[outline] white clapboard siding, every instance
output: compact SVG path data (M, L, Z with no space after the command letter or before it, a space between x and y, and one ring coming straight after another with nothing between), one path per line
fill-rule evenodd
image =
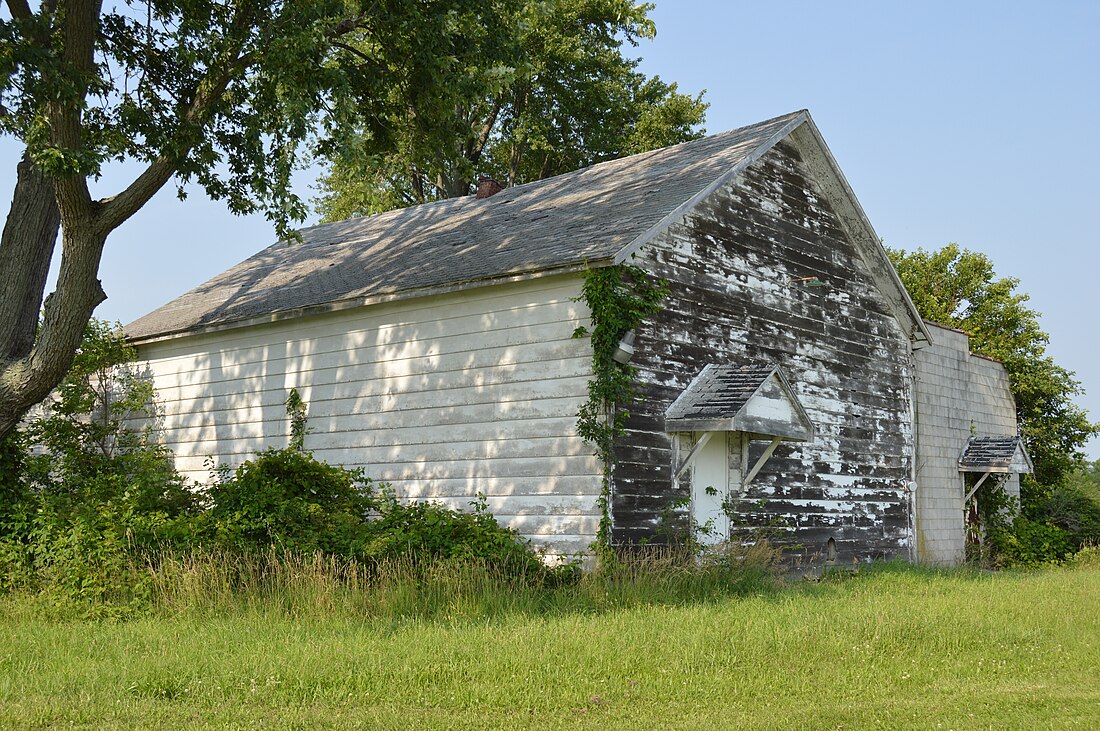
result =
M590 480L590 475L554 475L541 477L537 480L516 481L506 477L486 477L479 480L481 491L491 501L496 498L527 497L538 500L555 499L571 499L578 495L585 496ZM457 498L468 498L466 477L437 479L426 481L411 480L405 481L390 481L405 497L420 499Z
M339 350L316 353L292 354L282 345L248 349L248 354L230 353L206 354L190 363L177 359L164 364L165 386L179 386L197 382L216 382L255 374L255 363L262 362L292 378L307 373L311 382L326 383L338 381L358 368L369 370L384 364L384 374L391 376L409 376L514 363L527 363L563 352L571 352L568 333L562 338L560 322L519 327L509 330L496 331L491 340L485 339L485 332L443 336L438 341L430 338L402 343L399 347L348 343ZM569 305L562 303L550 314L560 317L569 311ZM471 340L483 341L483 349L469 350ZM346 336L330 335L325 339L339 341ZM356 358L350 362L345 355L351 350ZM339 342L331 342L328 347L340 347Z
M541 439L557 442L562 434L572 427L575 420L568 417L559 417L510 421L486 422L481 429L473 430L467 425L417 426L384 428L389 419L388 414L377 414L373 420L377 428L365 431L362 418L346 417L341 420L340 428L324 428L331 420L309 420L312 431L306 438L306 446L312 448L360 448L364 449L392 447L402 449L408 446L455 445L459 442L470 441L492 445L512 440L521 440L528 443ZM215 427L165 429L164 444L170 445L187 443L200 440ZM263 422L250 422L259 425Z
M165 370L160 373L163 388L179 388L183 394L191 384L204 386L235 381L241 377L255 374L255 362L265 362L269 370L275 368L285 373L288 379L300 377L316 388L326 385L345 383L360 372L377 377L380 362L385 364L384 375L388 377L406 377L525 364L536 362L544 363L576 357L576 344L570 339L549 339L559 333L559 327L544 326L527 329L522 340L513 332L513 343L473 351L441 352L437 348L431 353L386 359L363 348L353 349L355 360L349 363L347 357L348 349L307 358L302 357L265 360L263 351L257 349L253 363L198 367L180 372L169 372L168 367L184 369L185 363L164 364ZM448 344L452 347L470 346L470 335Z
M413 393L438 392L460 389L484 389L499 385L528 384L527 388L550 393L560 389L557 382L563 379L587 379L591 358L579 357L563 358L517 364L505 364L419 374L381 372L386 366L354 365L339 372L319 374L319 378L333 378L339 380L310 383L309 370L287 375L258 364L247 374L242 373L235 378L222 378L209 384L198 383L181 387L166 383L157 390L163 392L167 404L178 400L191 401L197 398L232 397L241 395L240 384L245 383L255 386L254 392L261 397L267 395L259 403L275 401L291 387L297 387L304 398L307 391L319 401ZM529 392L506 389L493 397L525 394ZM354 358L354 351L349 351L348 356Z
M516 401L500 401L486 400L485 390L468 389L461 395L449 391L447 408L438 408L438 394L424 393L404 394L400 401L401 409L406 415L405 426L428 426L525 419L555 418L564 413L575 413L585 399L578 397L561 397ZM357 425L361 422L362 414L382 414L394 408L396 397L375 397L360 399L317 399L313 390L314 399L309 400L309 417L315 430L326 432L341 430L349 418ZM285 418L285 404L280 400L276 403L250 403L241 407L253 410L247 416L256 421L275 421ZM207 410L181 428L224 423L229 412L237 410L230 407ZM164 409L161 413L167 416L189 413L190 401L175 401L172 409ZM235 422L244 424L248 419L238 414ZM256 400L270 401L266 393L261 393ZM437 400L432 403L433 394Z
M234 466L263 448L286 446L290 429L284 402L294 387L308 404L307 448L325 462L363 468L371 479L390 483L399 495L464 508L480 492L497 518L558 555L584 549L593 540L599 521L600 466L591 447L576 436L576 413L586 399L592 358L588 340L571 338L576 327L589 324L587 308L576 300L582 280L574 274L483 288L144 344L139 351L158 390L162 441L176 453L179 470L199 482L208 480L208 463Z
M593 456L567 456L554 458L541 457L527 458L454 460L449 463L418 464L413 462L379 463L372 465L368 472L373 479L396 485L400 483L435 485L436 481L460 479L466 482L467 489L480 490L484 481L490 480L507 481L511 484L508 489L518 493L537 490L544 484L564 477L589 478L598 470L598 463ZM205 463L208 458L213 458L216 463L234 464L235 455L201 453L197 452L190 456L177 454L176 463L182 471L201 481L208 476ZM312 450L315 456L332 464L355 466L350 458L356 456L353 450ZM270 447L283 446L286 440L270 441L255 440L255 451Z

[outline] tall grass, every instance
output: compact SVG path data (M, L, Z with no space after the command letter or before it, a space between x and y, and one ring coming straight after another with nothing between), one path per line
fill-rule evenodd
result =
M214 556L190 555L159 566L150 612L125 622L55 621L17 611L22 603L0 597L0 728L224 728L535 729L1019 728L1100 728L1100 568L1094 556L1076 566L1028 572L947 571L888 565L849 576L780 585L723 567L693 570L670 557L646 556L568 586L525 588L481 565L419 566L397 561L374 572L317 558L258 556L232 567Z
M476 559L426 561L409 557L386 559L370 564L323 554L305 555L272 551L249 554L222 552L163 553L148 558L144 568L152 612L215 614L261 611L296 617L324 615L382 619L483 619L516 614L553 615L576 612L589 613L648 605L677 605L773 591L779 584L774 551L763 542L730 559L695 561L679 552L659 550L622 557L612 565L566 579L533 572L528 574Z

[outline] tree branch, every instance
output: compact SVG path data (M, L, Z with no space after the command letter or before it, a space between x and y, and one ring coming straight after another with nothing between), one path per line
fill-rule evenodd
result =
M496 99L478 137L474 148L468 158L471 164L475 164L479 161L498 118L502 106L501 101Z
M6 4L14 19L23 20L28 20L32 18L33 14L26 0L5 0Z
M74 152L82 149L81 103L87 92L87 81L94 72L94 52L101 4L101 0L70 0L63 11L64 20L61 30L63 42L61 56L64 66L72 71L80 102L70 99L57 99L47 104L50 127L50 143L63 150ZM85 176L79 173L69 173L55 178L54 185L63 224L73 225L92 218L93 207Z
M179 163L192 149L194 142L184 142L170 155L161 155L147 166L130 185L116 196L101 200L96 223L98 228L104 235L116 228L137 212L167 183L178 170ZM223 98L229 84L237 74L241 73L260 59L259 55L254 53L240 54L241 43L227 56L235 56L218 75L209 74L199 82L191 102L181 116L181 139L186 140L203 127L213 115L217 105Z
M326 31L326 36L331 39L341 37L356 30L365 26L365 21L371 16L372 12L362 12L358 16L343 19L336 23Z
M350 45L339 41L332 41L332 46L342 49L364 61L366 63L373 66L378 66L377 62L362 52Z
M105 233L114 230L144 206L177 172L180 162L192 149L194 143L184 143L170 155L160 155L152 162L119 195L101 200L96 223L98 228ZM207 85L195 98L185 113L181 128L185 139L191 131L201 127L213 111L213 107L220 101L231 78L230 74L226 73L214 83Z
M179 163L192 149L193 143L185 142L169 155L162 155L152 162L129 186L114 197L103 199L97 218L97 225L104 234L119 226L144 206L176 173ZM258 52L241 53L244 44L239 41L223 55L227 59L220 74L209 74L198 83L192 101L182 116L181 124L182 138L185 140L208 123L229 84L235 77L260 61L262 57ZM332 40L360 28L367 15L363 14L357 17L342 20L327 31L326 36ZM371 59L347 44L333 40L332 45L348 51L372 63ZM245 16L241 11L234 19L232 25L235 30L243 30Z

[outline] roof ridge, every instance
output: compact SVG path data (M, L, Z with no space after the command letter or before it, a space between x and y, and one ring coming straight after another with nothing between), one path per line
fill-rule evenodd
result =
M485 200L468 195L300 229L301 243L295 246L279 240L127 326L127 335L140 341L229 328L444 291L613 263L626 248L658 229L707 190L759 156L809 116L803 110L660 149L597 163L546 179L508 188Z
M491 199L498 204L503 202L499 197L511 191L527 190L561 181L561 179L573 176L578 177L587 172L633 160L638 161L662 154L671 154L686 146L706 141L713 142L726 137L731 137L750 128L764 127L787 118L793 119L803 114L808 114L808 110L804 109L773 117L769 119L685 141L663 147L592 163L586 166L545 178L530 181L505 188L491 198L477 199L473 194L429 201L361 216L355 216L337 221L316 224L298 229L299 233L329 226L334 226L344 223L364 221L423 207L443 207L439 204L482 203Z

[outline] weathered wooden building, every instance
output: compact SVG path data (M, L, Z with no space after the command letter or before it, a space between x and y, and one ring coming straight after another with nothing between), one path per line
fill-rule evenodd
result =
M638 369L638 396L615 456L608 504L615 542L651 541L670 517L693 518L711 540L763 527L800 559L844 561L919 555L921 465L936 460L929 484L931 560L955 560L944 494L955 492L960 543L965 474L957 469L963 445L935 442L943 429L973 419L965 413L941 414L919 391L962 377L931 362L918 378L919 352L933 341L808 113L802 111L689 143L602 164L479 199L451 200L305 229L300 243L276 244L127 327L163 399L165 436L182 470L201 478L206 457L234 464L266 446L286 444L288 425L283 404L291 387L309 403L309 448L325 461L360 466L404 495L463 506L480 491L499 520L559 553L586 550L601 521L602 464L578 435L576 420L593 373L590 341L571 337L590 315L579 296L587 271L626 262L667 281L670 289L659 313L635 328L632 365ZM982 412L991 438L1016 435L1008 390L961 387ZM939 355L965 357L965 346L948 338Z

